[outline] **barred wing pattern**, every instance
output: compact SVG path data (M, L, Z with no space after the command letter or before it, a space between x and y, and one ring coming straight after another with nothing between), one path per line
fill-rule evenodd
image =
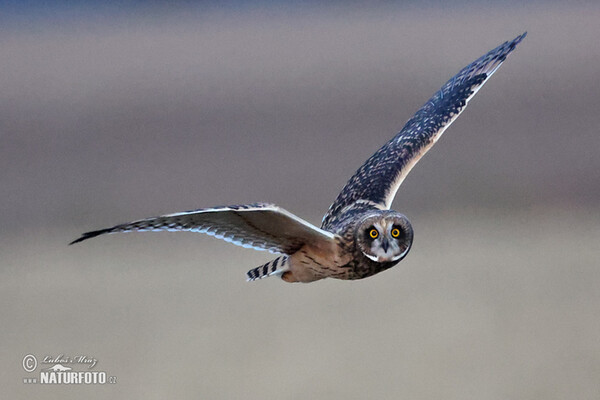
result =
M243 247L259 250L267 250L273 253L284 254L292 254L297 251L305 244L310 243L319 247L330 248L336 245L336 236L315 226L276 205L257 203L255 204L209 208L165 215L122 224L109 228L85 233L70 244L77 243L104 234L138 231L188 231L205 233Z
M527 34L524 33L511 41L506 42L484 55L463 69L443 86L405 125L399 133L382 147L361 166L348 182L323 218L322 227L326 228L332 225L343 210L359 201L383 209L389 209L399 187L412 168L419 160L435 143L446 129L463 111L469 101L505 60L508 55Z

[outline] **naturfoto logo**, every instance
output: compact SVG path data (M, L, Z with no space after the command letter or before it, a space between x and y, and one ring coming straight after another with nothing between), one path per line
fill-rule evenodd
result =
M22 365L25 372L34 373L40 363L41 365L38 377L31 376L23 378L23 383L28 384L55 384L68 385L91 384L115 384L117 381L116 377L108 375L105 371L91 371L98 363L98 359L86 355L68 356L61 354L57 356L46 356L38 364L38 358L32 354L27 354L23 359ZM77 370L85 367L85 370Z

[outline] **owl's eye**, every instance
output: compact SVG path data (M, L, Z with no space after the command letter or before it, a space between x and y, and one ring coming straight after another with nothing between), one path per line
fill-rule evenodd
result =
M369 236L373 239L377 238L379 235L378 231L374 228L369 231Z
M397 228L393 228L391 232L392 237L397 238L400 236L400 230Z

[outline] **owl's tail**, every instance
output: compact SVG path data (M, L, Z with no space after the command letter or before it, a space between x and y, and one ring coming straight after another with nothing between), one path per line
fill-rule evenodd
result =
M247 273L247 281L252 281L264 278L273 275L277 275L279 276L290 270L289 269L288 262L288 255L283 255L265 264L250 270Z

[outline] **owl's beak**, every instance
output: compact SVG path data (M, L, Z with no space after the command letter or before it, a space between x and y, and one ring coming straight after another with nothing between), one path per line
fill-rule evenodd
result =
M386 254L389 248L389 242L387 238L383 238L381 244L382 248Z

